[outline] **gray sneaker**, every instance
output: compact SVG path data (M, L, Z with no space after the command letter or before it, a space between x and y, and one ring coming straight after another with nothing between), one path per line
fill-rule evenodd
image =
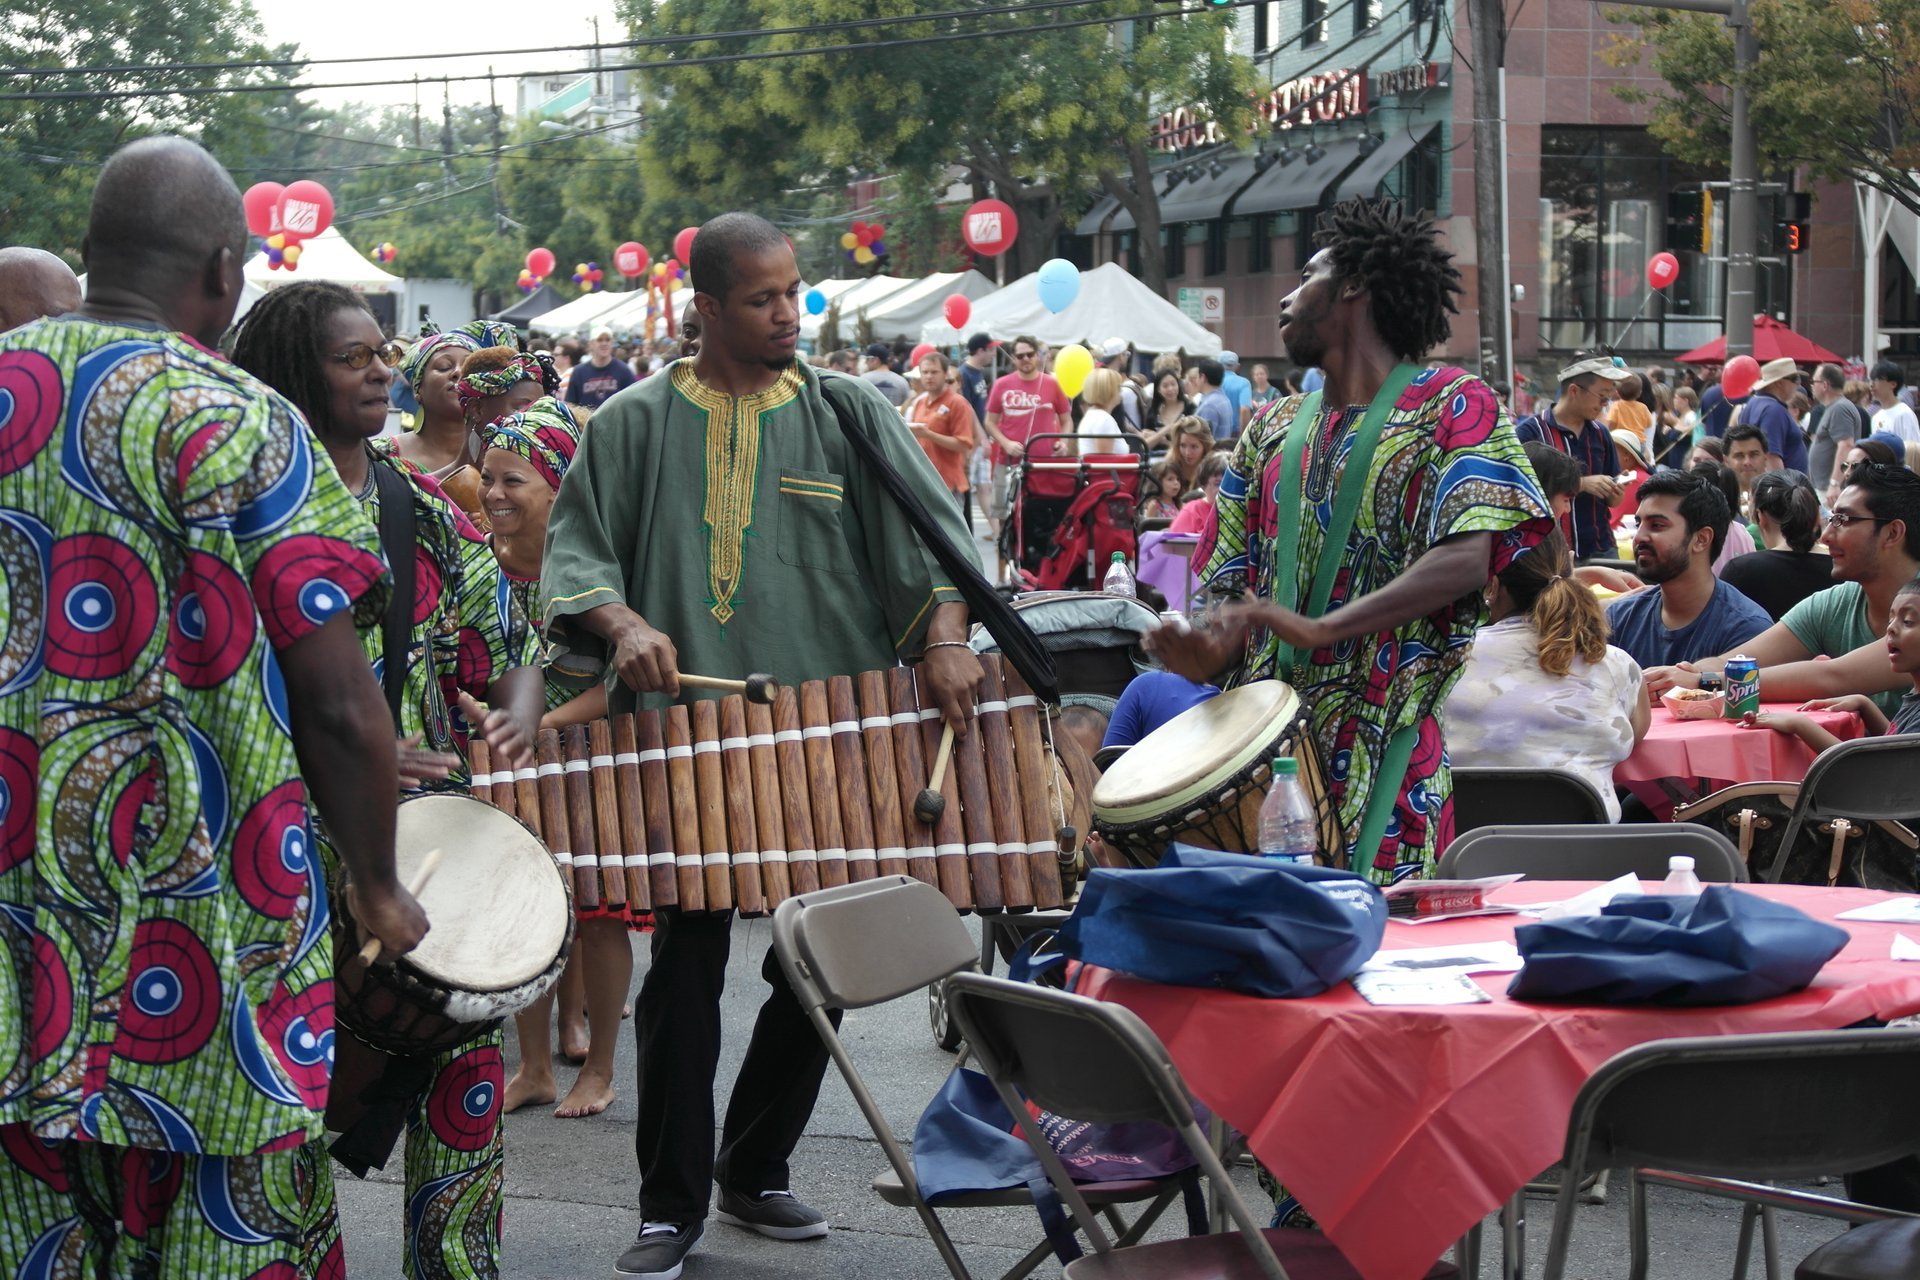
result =
M632 1246L618 1259L613 1273L616 1280L676 1280L681 1274L685 1258L703 1234L703 1222L689 1223L646 1222Z
M799 1201L788 1190L768 1191L750 1195L734 1192L722 1187L719 1191L717 1217L719 1221L744 1228L776 1240L793 1241L824 1237L830 1232L823 1215Z

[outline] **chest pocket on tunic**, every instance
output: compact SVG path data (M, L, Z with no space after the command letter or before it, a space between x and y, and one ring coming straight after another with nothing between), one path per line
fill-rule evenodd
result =
M788 565L851 575L857 572L840 520L844 501L844 477L834 473L790 470L779 472L777 549L780 559Z

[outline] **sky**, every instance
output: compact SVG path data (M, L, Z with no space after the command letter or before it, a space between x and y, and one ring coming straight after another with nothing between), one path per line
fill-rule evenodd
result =
M521 72L548 71L585 65L586 54L514 55L513 47L545 47L593 42L592 18L599 17L601 40L619 39L624 33L614 16L614 0L587 0L547 8L521 0L469 0L456 6L397 3L360 7L336 15L308 0L255 0L256 11L268 43L296 42L308 57L330 57L484 51L461 59L335 65L310 68L303 80L314 82L409 78L413 75L483 73L490 67L503 74L499 100L511 109L514 96L509 77ZM315 103L329 107L352 101L386 104L411 104L415 92L411 84L309 93ZM489 95L485 79L450 85L454 102L485 103ZM430 100L439 102L440 87L433 85Z

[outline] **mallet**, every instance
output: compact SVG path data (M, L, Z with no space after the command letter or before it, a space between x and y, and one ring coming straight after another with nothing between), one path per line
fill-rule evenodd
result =
M409 894L417 898L431 879L442 857L442 850L436 846L424 856L412 880L406 887ZM358 953L358 958L363 964L370 965L378 959L384 946L378 937L369 940Z
M679 673L678 683L684 687L704 689L743 694L748 701L764 705L771 705L781 686L770 674L751 674L743 680L733 680Z
M927 826L934 826L943 814L946 802L941 790L946 770L950 760L954 737L954 727L949 723L944 726L932 771L929 786L918 793L913 804L913 812L916 819Z

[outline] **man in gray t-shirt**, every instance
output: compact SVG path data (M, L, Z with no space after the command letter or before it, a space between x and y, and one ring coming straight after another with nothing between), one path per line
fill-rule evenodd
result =
M1868 434L1858 408L1843 394L1845 379L1843 372L1834 364L1821 364L1812 379L1812 388L1821 408L1809 453L1808 472L1816 490L1822 493L1824 505L1830 508L1841 486L1841 469L1852 443Z
M887 400L898 410L911 396L911 389L907 381L892 369L889 362L890 352L885 344L874 343L865 350L866 368L861 376L876 386Z

